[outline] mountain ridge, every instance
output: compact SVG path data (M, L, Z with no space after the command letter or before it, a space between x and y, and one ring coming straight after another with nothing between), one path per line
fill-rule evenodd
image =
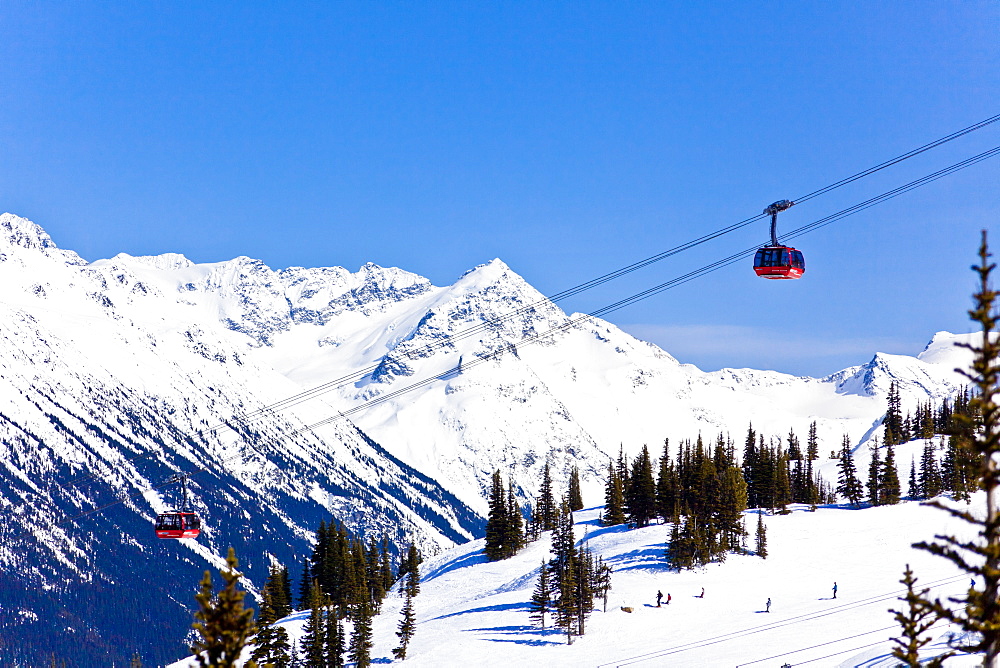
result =
M10 587L27 591L65 580L82 607L104 604L109 593L88 589L95 582L127 582L136 575L115 566L115 556L125 549L169 612L155 632L165 636L189 614L176 583L197 581L200 565L217 562L230 543L247 556L247 577L260 583L271 557L288 564L302 558L318 520L334 516L359 533L416 539L427 555L478 535L486 512L485 493L494 470L506 472L522 504L535 497L542 466L550 464L558 490L575 466L580 470L586 499L601 499L603 474L620 447L632 456L646 443L658 454L660 443L723 433L739 442L748 426L780 439L792 428L802 436L815 420L826 450L847 432L858 449L882 416L888 382L899 381L905 404L953 394L964 381L952 370L965 353L948 347L957 336L937 333L921 358L877 354L868 362L819 379L745 369L704 372L598 318L563 312L499 259L480 264L444 288L408 271L367 263L353 273L341 267L273 269L249 257L199 265L176 253L85 261L72 251L63 251L33 222L6 213L0 216L0 274L6 288L0 307L0 415L2 506L13 516L6 533L30 532L30 548L0 547L0 574ZM195 505L207 518L201 543L165 545L150 538L150 518L173 498L149 490L174 472L205 469L190 487ZM26 627L23 613L0 613L0 634L45 638L64 631L56 614ZM63 517L124 497L127 503L65 529L50 526ZM30 595L14 607L30 613L52 603ZM99 474L82 489L64 486L81 475ZM93 627L113 636L116 620L103 620ZM270 556L249 557L262 539ZM18 572L25 559L38 564L33 573ZM154 553L169 563L158 572ZM88 652L107 651L99 641Z

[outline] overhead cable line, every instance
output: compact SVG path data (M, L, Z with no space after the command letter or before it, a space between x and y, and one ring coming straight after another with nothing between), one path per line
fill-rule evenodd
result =
M368 399L356 406L308 426L295 433L320 427L365 410L372 406L395 398L429 384L458 374L495 359L506 352L513 352L520 348L545 340L553 335L573 328L594 317L601 317L678 286L732 264L753 254L758 247L754 246L655 286L576 318L570 319L545 331L527 336L516 344L510 343L468 362L464 362L441 373L388 393ZM793 230L788 236L800 236L842 219L965 168L1000 153L1000 146L982 153L860 203Z
M884 644L887 640L882 640L877 642L851 648L850 649L803 661L801 661L794 665L804 665L831 658L851 652L855 652ZM946 621L941 621L928 628L927 630L938 629L948 626L950 623Z
M743 220L582 283L522 307L501 317L484 322L415 349L400 353L410 359L421 357L449 344L483 332L511 319L527 314L544 305L566 299L737 230L768 217L763 213ZM800 197L793 201L797 203L809 200L851 183L999 121L1000 113L966 127ZM246 414L234 417L240 421L250 421L279 410L283 410L316 397L342 385L361 378L378 368L378 362ZM208 433L213 433L227 424L223 423L211 428Z
M775 659L838 643L872 634L901 628L899 624L894 624L890 626L836 639L810 646L786 652L745 663L738 664L735 668L740 668ZM883 644L886 640L879 641L859 648L853 648L822 657L815 658L801 663L807 663L873 646ZM951 624L947 620L944 620L928 628L923 632ZM961 608L957 606L951 609L953 611L958 610ZM893 638L888 639L890 642ZM965 578L964 574L961 578Z
M821 195L903 161L949 142L955 139L987 126L1000 120L1000 114L990 117L917 148L868 169L864 170L830 185L794 199L794 203L800 203Z

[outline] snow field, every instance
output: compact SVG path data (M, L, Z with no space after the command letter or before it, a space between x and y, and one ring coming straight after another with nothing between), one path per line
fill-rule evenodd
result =
M550 557L547 533L511 560L489 563L483 558L481 540L454 548L422 564L421 594L414 601L418 624L405 666L779 666L783 664L819 666L888 666L889 638L897 632L889 608L900 606L901 576L909 562L922 586L931 586L934 597L963 596L970 580L944 560L911 548L911 543L944 531L969 533L943 512L911 501L896 506L854 510L842 507L820 507L815 513L797 505L789 515L766 516L769 558L731 555L726 562L683 573L667 569L663 556L669 525L656 525L636 530L598 526L596 507L576 513L576 538L612 565L614 571L607 612L595 611L588 620L587 633L568 646L560 631L531 627L527 609L541 560ZM403 599L391 593L374 625L374 659L389 663ZM657 589L674 597L670 606L654 607ZM748 511L746 519L752 545L757 511ZM949 665L976 665L974 657L953 660ZM839 585L837 600L831 598L834 581ZM764 612L766 599L772 598L771 613Z

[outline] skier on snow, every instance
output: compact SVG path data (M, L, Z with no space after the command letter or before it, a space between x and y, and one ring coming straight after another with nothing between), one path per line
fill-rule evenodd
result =
M661 607L662 593L662 592L658 590L656 597L657 603L657 607Z
M836 582L834 582L832 590L833 594L832 598L836 600L837 596L838 587Z
M769 613L770 611L771 604L771 600L770 597L769 597L766 602L766 612Z

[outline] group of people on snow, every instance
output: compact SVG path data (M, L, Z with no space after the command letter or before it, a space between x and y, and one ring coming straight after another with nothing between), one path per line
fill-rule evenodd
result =
M662 592L658 590L656 599L657 601L657 607L661 607L661 601L663 600L663 596ZM669 605L672 599L670 592L666 596L666 604Z
M658 589L656 596L656 606L657 608L661 607L664 597L662 592ZM834 582L832 589L832 600L837 598L838 587L837 582ZM772 601L770 597L768 597L765 606L765 612L769 613ZM666 598L666 604L669 605L672 599L671 593L667 593ZM701 593L695 598L704 598L705 594L705 590L702 586Z

